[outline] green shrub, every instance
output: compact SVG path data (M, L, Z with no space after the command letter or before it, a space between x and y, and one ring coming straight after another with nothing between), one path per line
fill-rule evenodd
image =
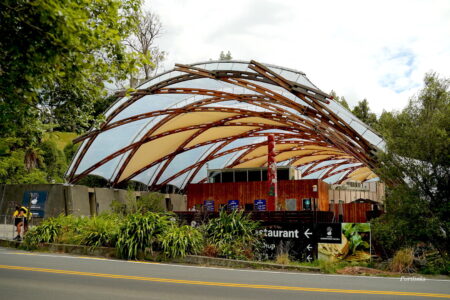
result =
M90 218L84 225L81 230L80 235L80 244L95 247L115 247L117 240L119 229L121 223L121 219L116 215L111 215L106 214Z
M443 259L440 257L436 258L438 259L433 260L429 260L426 265L419 269L419 273L426 274L439 275L437 274L446 275L450 275L450 261L448 260Z
M161 247L165 256L174 258L175 257L184 257L188 254L195 254L199 253L202 248L203 244L203 237L200 231L190 226L185 225L180 227L176 226L171 226L163 233L158 236L158 239L161 245Z
M125 216L127 213L127 206L126 204L121 202L117 200L113 200L110 206L111 207L111 211L115 214Z
M66 244L70 244L79 245L81 242L81 234L85 224L89 221L89 217L68 215L69 216L61 215L54 220L60 225L60 229L54 241L55 243Z
M259 227L259 223L251 220L248 216L243 214L243 212L234 211L229 213L222 211L218 218L212 219L205 225L204 230L207 241L208 244L217 246L218 251L218 255L223 257L241 259L250 259L258 249L260 244L260 237L254 234Z
M139 251L143 251L147 249L153 250L157 235L161 234L169 227L170 223L169 218L155 213L148 212L144 214L137 213L129 215L125 218L124 222L120 227L116 247L119 257L130 259L136 259Z
M41 224L30 229L25 236L23 246L27 249L31 250L36 248L39 243L50 243L54 242L57 238L60 232L62 227L61 222L61 218L60 217L56 218L51 218L44 220Z
M162 202L164 200L164 196L162 194L154 192L150 192L152 193L145 194L136 200L136 202L137 210L142 213L151 212L165 212L165 208L163 207Z

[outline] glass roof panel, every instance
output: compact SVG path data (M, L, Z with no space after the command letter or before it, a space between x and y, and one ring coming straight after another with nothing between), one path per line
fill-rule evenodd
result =
M114 104L109 107L105 113L104 112L105 117L107 117L113 113L116 109L130 98L131 97L123 97L114 102Z
M72 170L74 166L75 162L81 154L81 153L83 149L86 145L88 141L89 140L84 140L86 141L83 141L75 154L66 173L66 175L70 173Z
M163 173L157 183L160 184L167 179L195 163L201 158L206 151L208 151L211 145L205 145L179 154L174 158L170 164Z
M167 159L159 163L152 167L152 170L154 166L154 170L151 175L148 184L149 185L155 184L154 181L157 175L162 168L165 164L167 160Z
M363 135L364 139L365 139L370 142L370 143L374 145L378 145L383 142L384 143L383 139L374 133L370 130L367 130ZM384 148L379 147L382 149Z
M168 183L169 184L173 185L181 189L184 188L184 183L188 176L189 176L189 172L186 172L178 176Z
M349 168L350 167L362 165L361 163L354 163L350 164L346 164L339 166L335 169L332 171L334 172L345 169L345 168Z
M312 170L313 170L326 166L336 164L344 161L346 160L328 160L330 161L325 161L320 163L313 168Z
M81 173L92 165L96 163L111 154L125 147L129 144L132 139L134 134L140 130L147 120L142 120L126 124L101 133L94 141L89 149L86 153L77 170L77 174Z
M318 87L311 82L306 76L303 75L299 77L296 82L303 85L307 86L311 88L318 89Z
M195 79L187 81L185 81L173 84L166 87L167 88L198 88L214 90L219 90L224 88L225 87L229 87L229 84L226 83L219 80L216 80L208 78L202 78L198 79Z
M150 179L154 174L155 170L160 166L158 165L154 165L156 166L153 166L149 169L145 171L144 171L132 178L132 180L142 182L140 183L148 184L148 183Z
M120 120L139 114L141 114L157 110L162 110L183 100L192 96L185 94L154 94L145 96L128 107L117 115L112 121L113 122Z
M319 178L329 170L331 168L328 168L324 170L320 170L312 173L303 177L303 179L314 179Z
M226 101L213 103L205 105L203 106L206 107L217 107L236 108L243 109L258 112L272 112L274 111L265 108L244 102L241 102L236 100L232 100L230 101Z
M247 145L250 145L261 142L268 139L265 137L249 137L245 138L242 138L234 141L227 145L217 153L221 153L229 150L235 148Z
M124 155L129 153L129 151L126 152L126 153L119 156L106 163L93 171L89 174L100 176L108 180L109 180L113 179L111 177L119 161Z
M235 153L231 153L215 159L208 162L208 168L211 169L219 169L224 168L226 163L232 158L234 157Z
M206 164L202 166L192 181L192 183L197 183L207 177L207 169Z
M344 176L340 173L338 174L336 174L327 178L322 181L324 181L329 184L333 184L335 183L343 177ZM329 199L332 200L341 200L339 199Z

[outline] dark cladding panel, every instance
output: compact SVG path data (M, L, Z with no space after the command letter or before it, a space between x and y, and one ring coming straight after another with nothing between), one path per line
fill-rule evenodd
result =
M246 182L247 180L247 172L246 170L244 171L235 171L235 182Z
M261 181L261 172L260 170L257 170L253 171L248 171L248 181Z
M234 179L233 172L223 172L222 175L222 182L226 183L227 182L234 182Z

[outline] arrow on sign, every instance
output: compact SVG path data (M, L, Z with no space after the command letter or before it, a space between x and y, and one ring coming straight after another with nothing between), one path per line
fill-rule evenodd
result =
M309 254L307 257L307 261L310 262L312 258L311 257Z
M312 236L312 232L309 231L309 228L307 228L307 229L304 233L304 234L309 240L310 236L311 234Z
M309 243L306 248L309 252L312 248L312 247Z

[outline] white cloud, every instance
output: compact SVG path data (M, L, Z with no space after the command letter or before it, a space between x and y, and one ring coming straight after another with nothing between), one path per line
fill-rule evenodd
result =
M340 95L345 96L352 105L366 97L373 111L379 113L383 110L402 109L407 103L408 99L421 87L424 74L432 70L450 78L450 1L423 1L417 0L395 1L295 1L231 0L227 1L173 0L153 0L146 5L159 15L165 28L164 36L159 39L160 48L170 53L164 67L170 70L175 62L190 63L218 58L220 51L231 51L234 59L248 60L253 59L303 71L318 87L327 92L333 89Z

